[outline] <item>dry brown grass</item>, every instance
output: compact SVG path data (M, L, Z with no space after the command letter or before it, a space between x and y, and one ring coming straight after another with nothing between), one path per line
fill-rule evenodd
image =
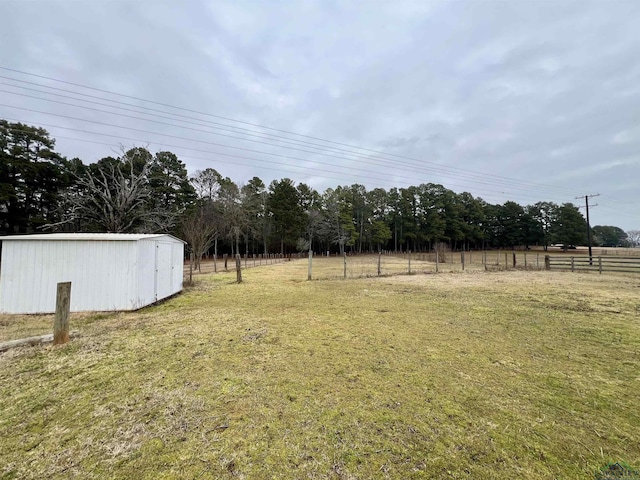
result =
M403 276L306 282L306 260L246 270L243 284L233 284L234 273L198 277L196 286L168 302L137 312L78 317L75 326L83 335L66 346L21 348L0 355L0 475L8 478L588 478L608 460L640 465L640 399L637 393L640 382L640 279L636 277L523 271ZM0 335L39 334L52 317L0 317ZM317 274L329 278L341 261L317 264Z

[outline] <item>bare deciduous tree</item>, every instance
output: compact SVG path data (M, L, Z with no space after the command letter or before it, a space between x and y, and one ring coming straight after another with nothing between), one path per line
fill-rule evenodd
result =
M212 202L205 202L181 218L180 225L184 239L189 245L193 254L194 268L201 270L201 258L211 247L220 234L220 221L214 206Z
M627 232L626 231L628 239L631 244L632 247L636 247L640 246L640 230L632 230Z

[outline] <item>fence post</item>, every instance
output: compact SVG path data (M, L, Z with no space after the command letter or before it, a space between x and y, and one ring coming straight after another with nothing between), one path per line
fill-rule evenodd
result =
M408 254L408 274L411 274L411 252L409 249Z
M525 250L524 255L524 265L526 271L527 268L527 254Z
M343 277L346 281L347 277L347 259L346 250L343 254L343 265L344 263L343 270Z
M513 259L513 267L515 270L516 266L516 253L514 249L513 251L512 257Z
M194 254L192 251L190 254L189 274L189 285L192 285L193 270L194 258Z
M69 320L70 304L71 282L62 282L57 284L56 303L56 308L54 324L53 341L53 345L57 345L67 343L69 340Z
M500 249L498 249L496 264L496 266L500 266L499 262L500 258Z
M438 273L439 267L439 255L437 247L435 251L436 257L436 273Z
M574 258L572 255L571 260L571 271L574 272Z
M465 267L465 254L463 250L461 253L461 261L462 271L464 271Z
M228 271L228 254L225 254L223 255L224 259L224 265L225 271Z
M550 257L549 255L545 255L545 270L549 270L551 269L550 262Z
M236 269L237 279L237 283L241 283L242 282L241 265L241 258L240 254L236 254Z
M505 261L504 266L505 264L505 270L509 269L508 268L508 255L506 251L504 253L505 257Z
M308 258L308 281L311 281L312 279L312 258L313 254L311 248L309 249Z
M598 257L599 263L599 273L602 274L602 257L600 256Z
M487 254L486 250L483 250L482 255L483 263L485 272L487 269Z
M539 253L536 253L536 268L539 268Z
M380 276L381 274L381 253L379 250L378 260L377 271L377 275Z

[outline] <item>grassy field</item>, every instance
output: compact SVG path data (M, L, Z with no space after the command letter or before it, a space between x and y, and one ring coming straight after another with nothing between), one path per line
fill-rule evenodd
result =
M640 468L640 277L527 271L450 273L306 282L306 259L245 270L243 284L234 284L235 273L197 276L195 286L165 303L132 313L73 315L71 328L81 330L81 337L64 346L19 348L0 354L0 478L337 478L372 478L575 479L594 478L594 471L610 462L623 461ZM50 332L52 316L0 316L0 340ZM314 262L314 272L329 279L340 267L342 258Z

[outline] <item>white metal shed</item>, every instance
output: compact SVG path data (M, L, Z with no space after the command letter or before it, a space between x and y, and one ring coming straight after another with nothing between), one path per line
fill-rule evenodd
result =
M83 233L69 234L52 234L22 235L0 237L2 244L2 255L0 267L0 313L51 313L55 311L56 286L58 282L72 282L70 311L109 311L138 309L182 291L184 242L170 235L162 234L113 234Z

